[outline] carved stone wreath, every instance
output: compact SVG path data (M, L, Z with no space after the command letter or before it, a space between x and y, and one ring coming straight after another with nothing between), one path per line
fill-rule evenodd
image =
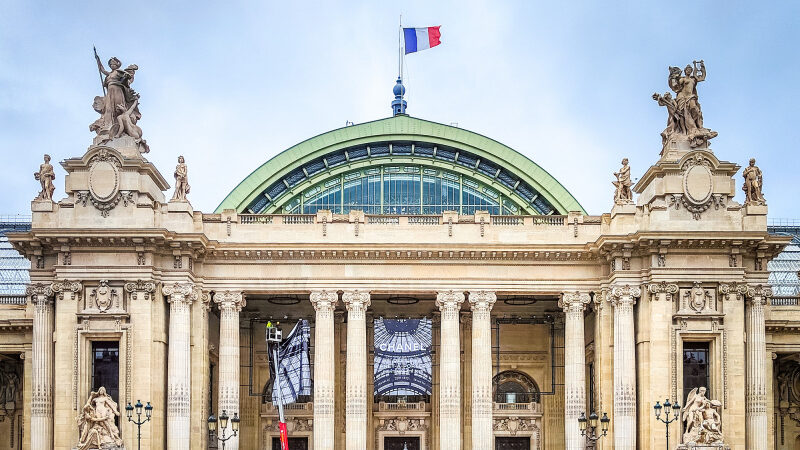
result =
M700 154L696 154L683 163L682 194L674 194L669 196L669 204L677 209L683 206L690 212L695 220L699 220L702 213L706 211L713 205L715 209L726 206L727 195L713 193L713 166L711 160Z
M100 149L98 153L89 160L88 190L76 191L77 202L85 206L90 202L100 212L102 217L107 217L112 210L122 201L125 207L134 202L134 191L120 191L120 169L122 162L117 156L105 149Z

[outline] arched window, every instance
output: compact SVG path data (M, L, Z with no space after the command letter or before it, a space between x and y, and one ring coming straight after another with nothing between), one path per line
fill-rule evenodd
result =
M499 403L540 403L540 391L536 382L529 376L522 372L514 370L508 370L500 373L493 378L494 402Z

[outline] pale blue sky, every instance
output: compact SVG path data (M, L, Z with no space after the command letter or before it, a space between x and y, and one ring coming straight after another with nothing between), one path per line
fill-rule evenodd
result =
M0 214L28 213L39 184L31 177L46 151L57 161L82 155L92 140L87 126L97 118L90 102L102 91L91 51L94 43L104 61L113 56L139 66L134 87L141 94L142 128L152 150L148 156L169 180L178 154L184 154L190 171L191 200L195 208L210 213L234 186L261 163L297 142L352 121L358 123L390 116L391 89L397 74L397 25L400 12L407 26L442 25L442 46L406 57L409 115L466 128L503 142L530 157L565 185L592 215L610 210L612 195L611 178L622 157L628 156L636 179L657 159L667 113L651 99L652 92L667 92L667 67L705 59L709 78L698 87L706 125L720 133L711 146L719 158L743 165L754 155L765 174L764 189L772 217L797 217L800 83L797 46L800 42L800 2L678 1L666 2L528 1L198 2L52 2L0 0L0 152L2 159ZM58 166L56 198L63 198L63 170ZM737 174L737 200L741 201L741 175Z

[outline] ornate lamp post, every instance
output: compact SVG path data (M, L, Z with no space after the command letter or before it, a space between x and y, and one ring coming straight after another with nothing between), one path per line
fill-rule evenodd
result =
M222 449L225 450L225 442L238 435L240 419L239 418L238 413L234 413L234 417L230 419L232 431L232 435L225 437L228 424L229 418L224 409L219 417L219 427L221 430L221 436L216 437L217 440L222 443ZM217 434L217 418L212 414L208 419L209 438L214 438Z
M145 414L145 418L143 421L141 417L143 406L140 400L137 400L136 404L132 406L130 402L128 402L125 408L127 417L129 421L137 425L137 448L141 450L141 425L151 420L153 408L149 401L145 407L144 405ZM137 420L132 419L134 407L137 415Z
M586 437L587 441L594 443L603 437L607 435L610 420L605 412L600 420L601 434L597 434L598 416L594 411L590 414L588 419L583 411L578 419L579 426L581 431L581 435ZM589 429L587 435L587 424Z
M663 419L660 417L662 409L662 406L658 401L654 406L655 415L658 421L665 423L666 431L666 439L667 449L670 449L669 442L669 437L670 433L669 424L680 419L680 406L678 402L670 403L669 399L665 399L665 403L663 405L664 412L666 413ZM670 415L673 411L674 408L675 412L675 416L670 420Z

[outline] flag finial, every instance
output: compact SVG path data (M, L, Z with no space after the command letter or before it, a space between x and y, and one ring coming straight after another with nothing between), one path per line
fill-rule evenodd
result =
M398 77L396 84L393 89L393 93L395 98L391 103L392 108L394 116L401 115L405 115L406 113L407 102L403 99L406 89L402 83L402 79Z

